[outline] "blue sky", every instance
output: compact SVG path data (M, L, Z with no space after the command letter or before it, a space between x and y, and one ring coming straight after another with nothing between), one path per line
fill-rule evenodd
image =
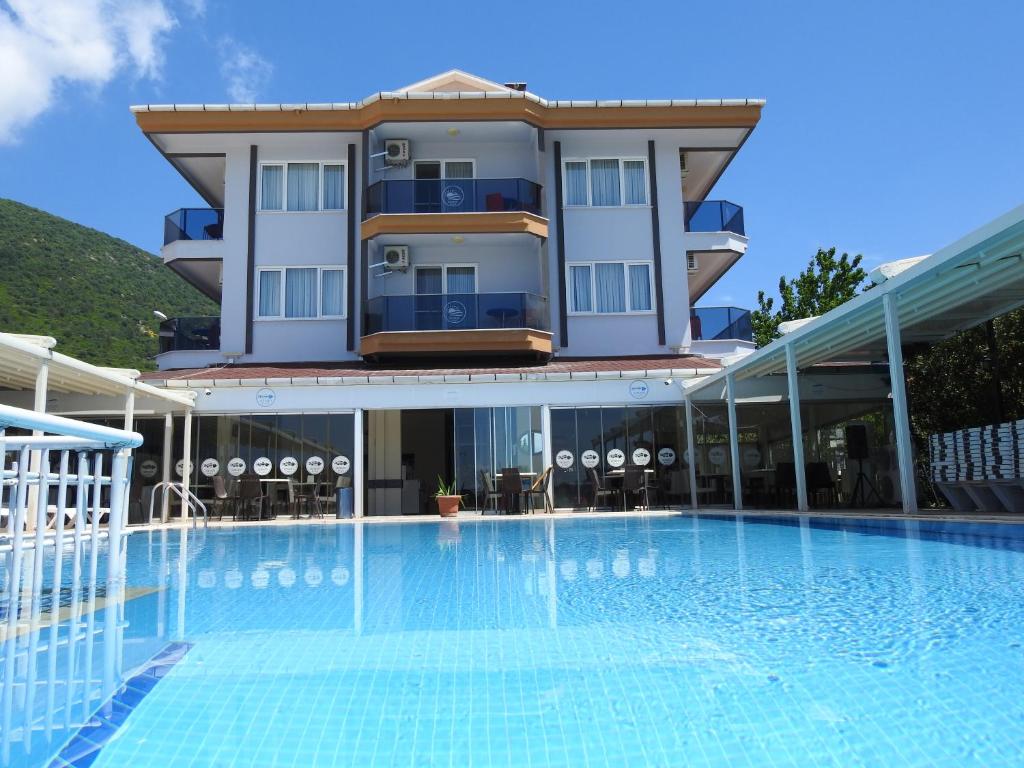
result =
M1024 60L1018 44L1024 8L1021 2L602 2L437 3L229 2L225 0L0 0L0 162L0 194L118 236L156 253L161 243L163 214L201 201L137 130L127 106L136 103L255 101L314 102L357 100L376 90L395 88L453 67L499 81L526 80L531 91L549 99L766 97L768 103L757 129L711 195L744 205L750 245L747 255L701 302L753 306L759 288L774 294L779 274L794 275L821 245L864 255L867 265L933 251L1024 200Z

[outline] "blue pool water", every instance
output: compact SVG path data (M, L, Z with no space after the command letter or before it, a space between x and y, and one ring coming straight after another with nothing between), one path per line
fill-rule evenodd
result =
M985 765L1024 764L1024 532L1005 526L932 532L907 522L886 531L850 523L813 525L731 518L665 518L545 519L211 529L188 536L183 576L179 532L136 533L129 538L124 630L116 656L126 699L92 724L102 749L89 751L92 730L73 744L84 766L222 766ZM47 765L73 731L34 739L32 755L13 744L7 765ZM144 662L168 647L156 673Z

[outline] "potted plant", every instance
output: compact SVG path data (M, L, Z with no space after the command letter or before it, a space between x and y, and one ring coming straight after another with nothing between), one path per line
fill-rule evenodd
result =
M435 498L437 502L440 516L445 517L456 517L462 502L462 496L456 493L456 487L455 482L447 483L438 475L438 488L435 494Z

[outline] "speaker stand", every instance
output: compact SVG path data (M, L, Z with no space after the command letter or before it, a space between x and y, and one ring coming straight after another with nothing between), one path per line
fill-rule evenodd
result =
M872 497L879 506L883 505L882 499L876 488L871 481L863 471L863 459L858 459L858 471L856 481L851 496L849 507L858 507L863 508L867 506ZM860 497L858 502L858 493Z

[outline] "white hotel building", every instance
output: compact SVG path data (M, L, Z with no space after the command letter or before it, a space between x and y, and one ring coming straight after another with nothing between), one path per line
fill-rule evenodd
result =
M143 375L149 384L197 393L189 424L193 487L210 489L213 474L307 475L307 464L324 483L349 476L357 515L428 513L438 475L456 482L469 508L485 508L484 473L494 479L505 466L536 474L555 464L550 490L557 508L589 505L588 463L600 473L636 460L652 469L663 503L677 505L690 499L680 382L718 370L720 358L751 350L749 313L731 308L694 308L695 303L747 249L741 207L707 197L761 117L762 100L667 101L545 101L518 83L501 84L453 71L354 103L257 105L150 105L131 108L144 135L211 207L176 211L165 218L165 264L221 304L219 317L172 318L161 326L159 372ZM159 465L184 468L184 418L137 422L148 441L137 453L136 474L151 483ZM173 447L172 462L161 462L164 445Z

